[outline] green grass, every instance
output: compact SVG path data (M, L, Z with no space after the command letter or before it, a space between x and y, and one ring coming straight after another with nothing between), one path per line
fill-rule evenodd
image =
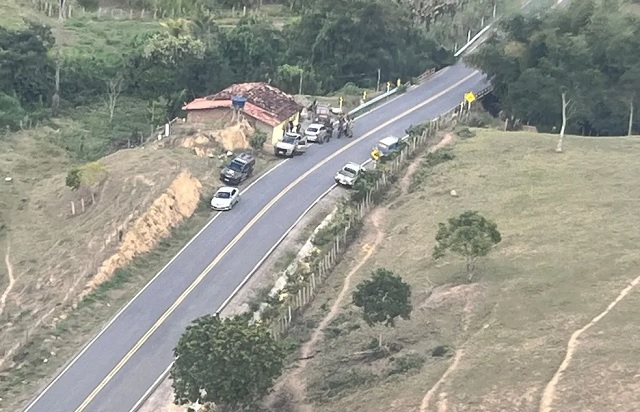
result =
M317 349L316 356L305 370L308 397L322 412L416 410L428 390L442 377L457 350L464 348L464 357L432 397L429 410L435 410L440 395L445 392L449 411L537 411L541 393L562 361L570 335L600 313L638 273L640 232L632 229L640 225L636 202L640 189L633 183L639 171L640 138L587 139L567 137L564 154L554 153L556 136L476 130L478 136L456 142L453 159L437 164L425 162L430 171L415 188L383 216L384 240L373 256L351 280L351 289L378 266L391 269L411 284L414 310L410 321L400 321L396 328L385 330L385 341L399 345L401 351L387 358L365 362L344 360L365 348L378 331L368 327L359 319L359 312L346 301ZM635 411L640 405L634 396L638 341L632 322L638 315L638 299L634 291L582 338L579 347L558 388L554 411L612 410ZM438 263L431 258L437 224L467 209L477 210L497 223L504 239L494 252L481 261L476 283L466 284L463 261L453 255ZM363 254L362 248L369 238L365 231L364 240L354 246L292 333L306 338L310 332L303 326L307 318L317 325L341 288L344 275ZM436 353L441 346L450 348L446 354ZM449 196L454 188L459 197Z

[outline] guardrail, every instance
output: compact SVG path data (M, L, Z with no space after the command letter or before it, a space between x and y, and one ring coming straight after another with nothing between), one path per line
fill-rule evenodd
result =
M390 90L374 98L355 108L348 112L348 115L351 116L377 103L394 94L398 91L398 87L395 88Z
M434 73L435 75L436 69L434 68L432 68L426 71L416 78L417 83L419 84L421 83L432 76Z

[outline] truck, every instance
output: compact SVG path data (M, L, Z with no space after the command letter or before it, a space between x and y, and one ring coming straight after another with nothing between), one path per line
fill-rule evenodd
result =
M306 136L301 135L297 133L291 132L286 132L283 137L275 145L274 150L274 154L277 156L293 157L296 154L301 154L306 152L308 145Z
M314 123L318 123L322 124L327 128L327 132L330 138L333 135L334 127L338 120L338 113L341 113L341 109L332 108L331 106L327 105L320 105L320 104L316 106L315 114Z

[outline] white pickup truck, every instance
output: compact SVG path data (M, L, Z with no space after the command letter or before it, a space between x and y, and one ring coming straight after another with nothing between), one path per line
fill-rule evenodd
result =
M274 148L274 154L277 156L293 157L296 154L301 154L306 152L308 146L307 137L296 133L288 132L284 134L282 139L277 142Z

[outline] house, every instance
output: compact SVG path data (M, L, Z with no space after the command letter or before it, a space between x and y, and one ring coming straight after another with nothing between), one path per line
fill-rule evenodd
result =
M233 112L232 97L241 96L247 99L242 112L245 117L256 129L264 132L271 137L267 141L274 145L283 136L286 126L290 121L297 125L300 119L300 113L303 107L295 101L293 97L264 82L252 82L235 84L213 95L198 98L187 104L183 108L187 113L187 121L191 123L211 123L223 120L228 120Z

